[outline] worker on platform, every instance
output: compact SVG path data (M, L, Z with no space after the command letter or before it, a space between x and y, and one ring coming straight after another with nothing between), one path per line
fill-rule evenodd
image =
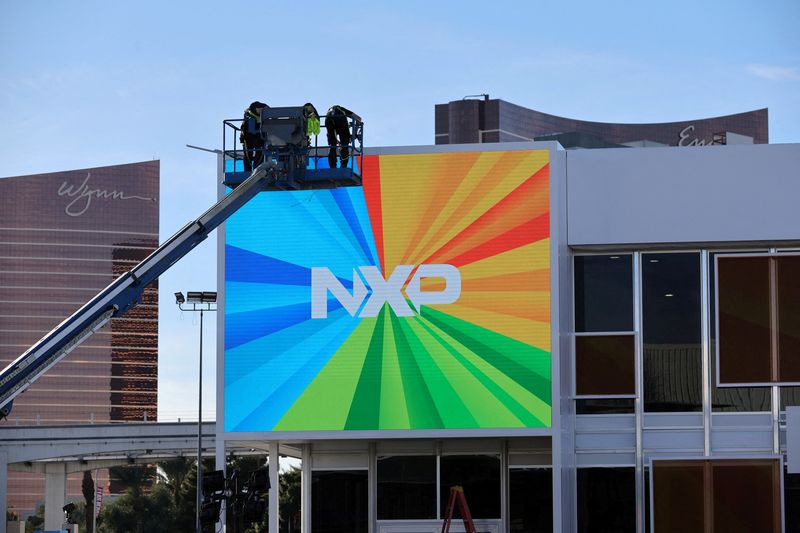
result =
M328 160L330 168L336 168L337 150L339 146L339 159L341 168L347 167L349 160L349 147L351 140L350 126L348 118L354 116L353 112L339 105L334 105L328 111L325 118L325 125L327 132L327 142L329 146L329 151Z
M319 135L321 130L320 125L320 118L318 112L313 104L307 102L303 107L303 115L306 121L306 131L308 136L315 135Z
M244 170L250 172L264 161L264 140L261 130L261 111L270 106L258 101L254 101L244 110L244 116L240 133L240 142L242 143L244 156Z

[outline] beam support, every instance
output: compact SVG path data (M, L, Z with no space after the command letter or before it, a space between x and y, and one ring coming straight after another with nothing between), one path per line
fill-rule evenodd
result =
M270 482L269 501L268 531L271 533L278 533L279 529L279 492L280 488L279 483L279 443L276 441L269 441L269 478Z
M66 472L66 467L64 463L50 463L46 465L45 475L46 481L45 504L45 530L60 530L64 520L63 508L66 502L67 477Z

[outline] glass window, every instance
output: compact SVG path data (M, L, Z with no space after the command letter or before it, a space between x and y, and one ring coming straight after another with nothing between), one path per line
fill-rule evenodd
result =
M593 255L591 256L575 256L574 261L575 311L575 329L580 332L633 331L633 290L632 255Z
M784 510L783 514L785 518L785 533L800 533L800 474L789 474L785 469L784 474Z
M634 413L634 398L593 398L589 399L576 399L576 414L629 414Z
M653 533L681 531L689 533L711 531L715 533L726 533L732 531L757 531L767 533L781 532L780 472L778 459L715 459L711 460L661 460L653 462Z
M382 520L405 519L436 519L436 456L394 456L379 458L377 464L377 519Z
M715 284L716 254L712 253L709 257L710 316L712 317L710 322L711 358L711 388L712 410L716 412L748 412L769 411L771 407L771 394L769 388L759 387L716 387L716 320L714 319L716 311Z
M578 533L632 533L636 531L635 491L634 468L582 468L577 470L577 485Z
M606 335L602 336L576 336L575 341L576 395L590 395L619 396L635 394L635 348L633 335Z
M700 253L695 253L642 254L642 308L644 351L643 369L644 373L644 410L651 412L663 411L672 412L700 411L702 400L700 289Z
M754 257L719 256L717 260L718 350L719 378L721 384L754 383L764 384L800 382L800 362L796 356L800 348L800 287L797 281L800 270L800 256L793 255L765 256Z
M800 382L800 328L800 256L781 256L776 259L777 292L778 362L778 371L780 382Z
M705 533L705 498L704 461L660 461L654 463L654 488L653 492L654 532L668 532Z
M718 346L720 357L719 377L721 383L750 383L771 381L770 347L771 343L770 312L770 266L768 257L723 257L717 257L718 314L717 319L719 334Z
M444 517L450 494L450 487L457 485L462 486L467 503L473 518L500 519L500 460L498 456L482 455L466 455L464 456L442 456L440 466L441 484L440 488L441 504L441 516ZM460 517L457 505L453 517Z
M800 405L800 387L781 387L780 390L781 401L780 408L781 411L785 411L787 406L796 406Z
M333 533L368 533L368 475L366 470L354 471L312 471L312 523L314 532Z
M719 532L742 531L760 531L777 533L781 531L779 470L777 461L722 461L718 463L712 462L713 489L713 518L714 530Z
M546 468L514 468L509 470L509 501L510 533L551 533L553 529L552 469Z

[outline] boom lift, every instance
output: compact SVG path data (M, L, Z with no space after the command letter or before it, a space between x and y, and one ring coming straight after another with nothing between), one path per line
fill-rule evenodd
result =
M215 229L260 192L274 190L328 188L361 184L360 165L363 136L363 124L358 116L351 119L352 136L351 153L355 154L347 168L331 169L317 162L323 152L326 158L329 147L317 145L316 138L312 149L301 107L266 108L267 115L262 118L261 131L264 141L264 162L247 175L237 170L238 163L243 157L243 151L234 146L228 151L223 138L223 153L227 163L232 163L232 172L226 172L225 184L233 189L230 193L195 220L186 225L130 271L121 275L94 297L43 337L0 372L0 418L6 418L11 411L13 400L49 369L112 319L123 315L140 301L145 287L156 279L207 237ZM233 120L225 120L223 129L239 131L239 124Z

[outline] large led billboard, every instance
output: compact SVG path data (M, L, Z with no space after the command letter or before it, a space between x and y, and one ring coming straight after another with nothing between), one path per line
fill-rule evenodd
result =
M525 428L547 428L551 423L550 290L550 216L549 153L546 149L365 156L363 163L363 186L313 191L261 193L226 223L224 269L224 429L228 432Z

